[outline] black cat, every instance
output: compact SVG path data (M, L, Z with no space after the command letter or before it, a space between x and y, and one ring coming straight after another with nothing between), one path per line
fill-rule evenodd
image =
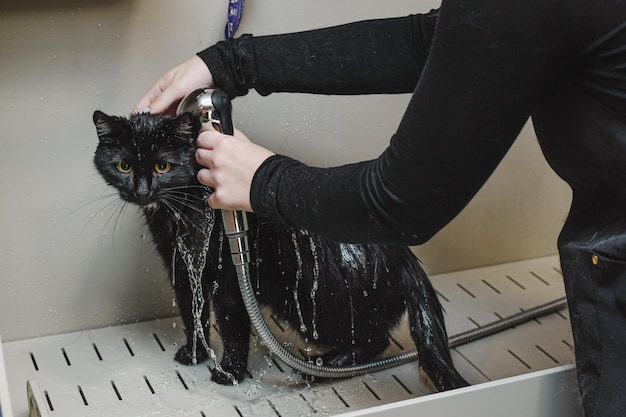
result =
M434 290L416 258L406 246L344 244L274 223L250 212L251 275L259 303L270 308L276 317L287 322L310 342L328 351L321 359L325 365L336 366L365 362L375 357L388 347L390 332L408 309L412 337L418 349L421 366L438 390L444 390L468 385L453 366L449 351L441 306ZM227 243L224 239L220 215L211 216L215 221L207 223L207 215L214 214L205 202L208 189L198 183L196 174L200 167L195 160L196 140L200 123L187 113L176 117L146 114L127 117L109 116L97 110L92 117L100 140L94 158L96 167L107 183L117 188L122 199L140 206L159 253L174 280L174 288L187 333L187 344L177 352L175 359L184 364L192 364L194 326L192 284L176 241L182 236L190 242L196 254L203 252L204 234L211 233L202 280L206 302L202 311L203 330L207 335L210 307L214 311L224 348L220 367L240 381L244 378L248 359L250 324L239 290ZM223 372L214 371L212 379L219 383L229 383ZM207 359L207 352L198 343L197 361Z

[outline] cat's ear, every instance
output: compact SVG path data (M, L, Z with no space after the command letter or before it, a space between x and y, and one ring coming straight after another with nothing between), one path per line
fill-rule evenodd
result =
M195 140L194 131L199 130L194 125L194 118L191 113L186 112L179 115L170 121L170 126L173 132L175 137L187 141L191 141Z
M93 115L93 121L97 131L98 136L101 141L105 139L111 139L115 134L119 133L120 128L115 117L110 116L98 110L96 110Z

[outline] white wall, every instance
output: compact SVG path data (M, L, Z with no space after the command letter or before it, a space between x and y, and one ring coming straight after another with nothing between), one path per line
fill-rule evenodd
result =
M46 1L24 0L0 5L0 191L0 233L0 331L6 341L175 314L171 289L134 208L128 206L119 218L114 197L106 197L110 192L92 168L92 157L97 141L90 117L95 108L118 114L128 113L137 100L161 73L222 37L227 0ZM540 153L531 128L527 128L495 175L465 211L433 240L416 251L430 272L458 269L556 253L555 240L568 208L569 190L551 173ZM278 94L262 98L253 93L234 102L235 123L253 139L275 150L317 165L341 164L375 157L385 146L401 115L408 96L332 97ZM325 26L360 19L398 15L429 10L437 1L317 0L247 0L242 33L268 34Z

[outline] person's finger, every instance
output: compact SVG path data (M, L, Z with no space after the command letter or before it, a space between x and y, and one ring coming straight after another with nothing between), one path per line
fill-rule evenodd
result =
M134 114L139 113L147 109L151 110L152 104L163 92L162 84L162 80L160 78L138 102L135 106L132 112Z
M211 151L207 149L203 148L198 148L196 151L195 156L197 163L204 167L209 168L210 168L211 160L210 161L211 155Z
M214 188L215 185L213 179L211 175L211 171L206 168L202 168L204 169L199 170L197 174L197 178L200 183L206 186Z
M184 94L175 90L175 89L170 87L163 90L161 94L156 97L149 107L152 113L165 113L174 114L176 111L177 103L183 98Z
M214 209L219 209L223 207L220 207L218 201L217 201L215 193L213 193L208 197L207 202L210 207Z
M216 143L222 135L214 129L206 127L205 129L203 125L203 131L202 129L196 141L196 143L199 149L213 149ZM205 123L206 125L211 123Z

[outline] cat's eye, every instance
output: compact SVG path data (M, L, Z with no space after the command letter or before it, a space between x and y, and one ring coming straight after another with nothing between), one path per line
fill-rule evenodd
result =
M123 173L128 173L132 171L132 169L131 165L123 161L119 161L117 164L117 170Z
M168 162L160 162L156 164L154 168L157 173L162 174L167 173L171 168L171 164Z

